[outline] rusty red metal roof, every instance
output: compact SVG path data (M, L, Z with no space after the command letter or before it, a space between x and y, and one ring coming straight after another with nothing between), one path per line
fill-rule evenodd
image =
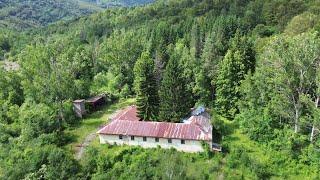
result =
M212 127L209 116L205 115L200 115L198 116L192 116L185 122L188 124L193 124L198 125L201 129L202 127L202 130L206 132L210 132L212 131Z
M187 123L175 123L163 122L141 121L137 116L137 111L136 106L129 106L115 114L115 116L111 118L111 122L100 130L99 129L98 134L121 135L148 137L169 138L174 139L201 140L208 141L212 140L212 127L208 118L204 116L192 116L188 119Z
M133 106L128 106L128 107L119 111L114 115L111 117L110 118L111 121L118 120L136 121L138 121L141 119L137 116L137 110L136 106L132 105Z
M211 132L204 132L198 125L192 124L176 123L160 122L138 121L116 120L118 121L113 121L100 130L98 134L121 135L148 137L169 138L176 139L199 140L203 140L208 141L212 139Z

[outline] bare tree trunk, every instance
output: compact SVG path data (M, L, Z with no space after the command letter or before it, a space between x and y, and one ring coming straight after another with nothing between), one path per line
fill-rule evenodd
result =
M298 114L296 109L295 118L295 125L294 132L297 133L298 133L299 129L298 121L298 117L297 113Z
M310 137L310 141L313 142L314 133L315 129L315 124L313 124Z
M295 125L294 132L297 133L298 133L299 129L299 122L300 114L299 109L298 105L299 107L298 103L296 106L295 104L295 119L294 117L295 121L294 120Z
M316 128L315 127L315 123L314 121L312 128L310 137L310 141L313 142L313 140L315 133ZM320 97L317 97L316 101L315 102L315 107L318 108L319 101Z
M96 75L97 71L97 60L99 53L99 49L100 47L99 42L96 38L95 41L93 45L92 59L93 67L93 74Z

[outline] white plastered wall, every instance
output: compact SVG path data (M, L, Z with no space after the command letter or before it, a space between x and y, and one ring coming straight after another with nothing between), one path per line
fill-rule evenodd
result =
M107 144L105 143L112 144L123 145L123 144L127 145L140 146L144 148L157 148L155 147L159 146L162 148L174 148L178 150L178 151L189 152L202 152L203 148L201 144L201 141L191 140L185 140L185 144L181 144L181 140L179 139L172 139L172 143L168 143L168 139L163 138L159 138L159 142L156 142L154 137L147 137L147 141L143 141L143 137L139 137L135 136L133 141L132 139L131 141L131 136L122 136L122 139L119 138L119 135L107 135L99 134L100 143L103 144Z

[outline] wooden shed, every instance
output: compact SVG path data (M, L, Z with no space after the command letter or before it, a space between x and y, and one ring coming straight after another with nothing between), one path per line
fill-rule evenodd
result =
M96 96L90 98L85 101L88 105L89 105L90 109L95 109L99 107L100 106L104 105L106 102L106 95L104 94Z
M82 118L84 114L85 116L86 112L85 105L85 101L84 99L81 99L73 101L73 109L77 117Z

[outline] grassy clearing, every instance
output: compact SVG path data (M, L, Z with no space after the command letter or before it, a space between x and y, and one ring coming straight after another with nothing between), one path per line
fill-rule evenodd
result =
M113 104L109 105L107 105L99 110L91 114L86 116L84 119L80 120L81 122L76 126L69 129L65 131L66 135L70 138L70 143L65 146L65 148L73 152L75 151L76 146L81 144L88 135L97 131L100 126L108 122L108 117L114 113L117 110L133 104L135 103L135 99L127 99L123 100L120 100L117 102Z
M233 142L232 144L233 146L242 147L245 149L246 149L250 156L254 157L258 162L263 163L267 162L269 158L266 154L266 152L263 147L259 144L249 139L249 137L243 134L238 130L230 137L235 137L239 140Z
M91 158L108 158L113 164L111 170L116 171L119 165L134 167L136 165L128 164L123 164L123 161L119 161L115 160L125 158L127 163L137 163L136 160L140 157L147 158L154 158L156 162L161 162L168 158L165 154L170 154L183 162L188 176L194 179L201 179L201 177L192 177L195 174L205 174L209 172L208 177L212 179L259 179L263 178L276 179L280 179L284 176L278 170L284 171L288 179L294 179L298 177L304 178L305 174L293 174L295 171L281 165L277 165L274 156L280 154L252 140L240 130L236 121L230 121L226 119L216 118L221 120L213 123L217 125L224 136L222 140L223 149L223 153L214 153L214 155L207 157L205 153L197 153L193 154L161 149L143 149L138 147L126 146L120 146L104 144L100 144L98 138L94 138L80 162L85 166L89 162ZM74 138L72 142L65 147L75 153L77 145L82 143L87 135L97 131L99 126L103 125L108 121L108 117L117 110L135 103L135 99L126 99L107 106L83 119L79 125L67 131L68 135ZM159 170L160 166L156 166L155 169Z
M252 174L252 166L242 162L242 160L249 161L249 163L257 163L262 165L267 164L271 157L268 154L266 149L262 146L251 140L244 134L240 131L236 122L222 119L221 126L224 130L223 131L224 137L222 143L225 148L225 152L221 153L216 153L210 158L203 158L203 155L199 154L192 154L179 152L175 152L176 155L189 162L193 161L190 166L186 167L188 170L188 174L199 171L198 167L200 167L207 172L211 173L210 177L217 177L220 179L230 179L249 176L249 178L258 179L256 175ZM135 103L135 99L129 99L125 100L122 100L111 105L109 105L83 119L79 125L67 131L68 135L73 138L72 142L65 147L74 152L75 152L78 145L82 143L87 135L97 131L98 127L104 124L108 121L108 117L117 110ZM97 150L100 157L116 157L124 153L130 152L133 147L127 146L117 146L104 144L100 144L98 138L95 138L91 143L89 149L92 148ZM151 156L158 156L160 152L170 152L167 150L145 149L137 152L134 156L138 156L142 153L147 153ZM235 154L235 150L243 150L244 154L239 157ZM86 160L86 156L81 161L82 164ZM249 160L242 159L247 156ZM161 160L163 157L157 157ZM259 166L258 168L263 168L263 166Z
M239 129L238 125L236 121L231 121L222 118L224 133L223 131L224 136L223 143L225 145L231 150L237 148L242 148L246 150L249 154L249 155L253 157L260 162L265 162L269 159L268 158L265 153L264 147L261 145L252 140L250 140L248 136L242 133Z

